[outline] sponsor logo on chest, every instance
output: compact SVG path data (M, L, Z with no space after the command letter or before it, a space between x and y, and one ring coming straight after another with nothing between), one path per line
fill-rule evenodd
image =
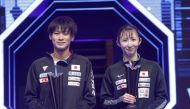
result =
M149 75L148 71L140 71L140 73L139 77L149 77Z
M46 73L41 73L39 76L39 82L42 83L47 83L48 81L48 73L52 73L50 72L44 72Z
M81 66L76 64L71 64L71 71L68 72L68 86L80 86L81 76L82 76L81 71Z
M150 75L148 71L140 71L137 85L138 91L138 98L149 98L150 89L151 85L150 82L151 84L151 80ZM124 76L124 74L120 74L122 75L118 75L116 76L117 80L115 82L116 87L118 91L122 89L127 88L127 80L122 78L126 78Z
M74 71L80 71L80 65L72 64L71 66L71 70Z
M141 98L149 98L149 90L151 89L147 88L138 88L138 97Z
M120 80L116 80L115 83L115 84L117 88L117 90L121 90L122 89L127 88L127 86L126 79L118 79ZM120 75L118 77L118 75L115 77L120 78L125 75L124 74Z
M39 74L39 82L42 83L47 83L48 81L48 75L47 74L52 72L46 72L48 68L48 67L49 66L45 65L41 67L43 71L43 73Z
M150 75L148 71L140 71L139 77L138 88L138 98L149 98L149 94L150 92L149 93L151 85L150 84L151 80Z

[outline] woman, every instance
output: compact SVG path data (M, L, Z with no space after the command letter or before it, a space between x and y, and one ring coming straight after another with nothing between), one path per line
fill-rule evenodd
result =
M158 63L142 58L138 52L137 53L138 48L142 41L142 39L138 34L137 29L134 27L129 25L125 25L119 30L117 38L117 44L121 49L123 53L123 59L120 61L108 67L105 73L101 89L101 99L103 100L103 104L104 108L119 109L160 109L164 108L167 103L167 99L168 97L167 93L165 80L161 69Z

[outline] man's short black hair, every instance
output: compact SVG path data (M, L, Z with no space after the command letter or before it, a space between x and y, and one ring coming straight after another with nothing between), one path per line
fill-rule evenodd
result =
M53 35L51 34L58 29L61 29L62 32L69 34L71 34L72 37L76 35L77 33L77 25L74 20L70 17L66 16L61 16L57 17L51 21L48 27L48 31L49 35Z

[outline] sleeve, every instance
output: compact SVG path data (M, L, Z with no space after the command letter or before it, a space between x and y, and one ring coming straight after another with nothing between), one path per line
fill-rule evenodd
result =
M42 105L40 100L39 97L39 86L40 88L39 84L40 85L38 80L38 76L36 74L36 68L34 62L30 67L28 73L26 86L24 96L25 101L27 105L30 109L45 109Z
M166 105L168 101L168 95L166 85L165 79L163 74L162 70L158 64L157 63L157 67L156 70L157 68L157 73L155 87L155 100L145 109L163 109Z
M114 108L112 109L118 108L116 107L120 104L121 100L118 98L114 98L114 87L113 89L111 78L109 74L110 74L110 70L111 69L107 68L105 74L103 78L101 89L100 96L101 96L101 100L103 104L103 108L107 108L111 109Z
M86 71L87 76L86 77L86 81L84 85L85 85L84 88L82 100L77 108L78 109L93 109L95 107L96 101L95 90L94 77L92 67L91 61L90 63L89 61L88 66Z

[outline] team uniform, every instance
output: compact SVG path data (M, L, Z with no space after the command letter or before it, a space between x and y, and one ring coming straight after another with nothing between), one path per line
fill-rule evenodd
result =
M63 96L63 107L60 109L91 109L95 106L96 100L95 94L94 79L91 62L86 58L82 56L73 53L68 59L64 61L59 61L55 66L53 59L49 54L46 56L41 58L34 61L30 67L28 74L28 77L25 92L25 100L31 109L54 109L52 94L50 90L50 87L47 73L63 73Z
M127 105L130 105L127 103L122 102L120 98L124 93L128 93L129 89L129 87L132 92L131 94L137 96L135 105L136 104L138 109L163 109L167 103L167 98L168 98L165 80L161 69L159 65L155 62L147 60L143 58L141 58L134 64L136 64L133 68L129 74L129 70L127 67L128 64L124 63L123 60L118 62L115 64L108 67L105 73L101 89L101 100L102 98L104 108L111 109L127 109Z

